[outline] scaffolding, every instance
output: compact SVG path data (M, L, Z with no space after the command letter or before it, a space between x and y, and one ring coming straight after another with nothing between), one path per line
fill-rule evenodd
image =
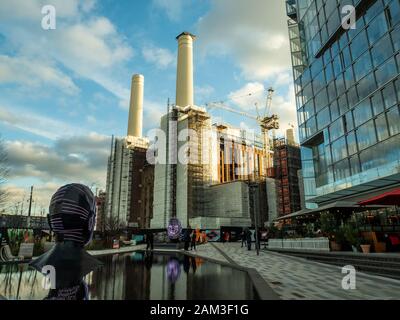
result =
M203 157L207 156L204 151L208 152L210 147L207 140L209 131L211 128L210 116L205 112L200 112L200 110L191 110L188 114L188 126L189 132L196 134L196 137L189 137L189 145L188 156L190 160L188 166L188 219L194 218L203 215L205 210L205 200L206 202L205 189L206 185L208 185L211 178L210 166L207 161L203 161Z
M278 215L280 216L292 213L301 210L301 199L298 172L301 168L301 155L299 146L294 144L289 144L284 138L276 140L274 156L274 164L275 178L277 182L277 193Z

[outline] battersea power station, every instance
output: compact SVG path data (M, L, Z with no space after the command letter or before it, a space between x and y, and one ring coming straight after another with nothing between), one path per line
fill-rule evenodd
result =
M151 139L142 136L142 123L145 80L143 75L133 75L132 82L127 137L113 137L108 164L107 183L104 207L104 221L111 221L121 227L127 227L158 230L167 228L171 218L177 218L184 228L212 229L266 226L279 216L301 210L301 191L299 187L300 171L300 151L294 140L293 129L288 130L286 139L276 139L274 132L279 128L279 118L275 115L259 119L261 130L259 134L234 127L226 123L214 122L207 107L196 106L194 99L193 48L196 38L192 33L184 32L177 37L178 48L175 103L168 105L167 113L161 117L157 135Z

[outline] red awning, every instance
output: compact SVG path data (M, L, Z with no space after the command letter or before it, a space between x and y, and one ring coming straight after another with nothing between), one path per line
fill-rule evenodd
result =
M400 188L393 190L377 196L359 202L357 203L361 206L372 205L387 205L400 206Z

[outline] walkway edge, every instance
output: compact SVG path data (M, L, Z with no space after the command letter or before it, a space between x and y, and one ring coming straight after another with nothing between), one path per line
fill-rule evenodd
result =
M279 296L269 285L259 273L256 269L252 268L247 268L242 266L238 264L224 252L218 247L211 243L211 244L216 250L220 252L221 255L225 257L228 262L237 268L247 272L253 283L255 289L258 295L261 300L281 300Z

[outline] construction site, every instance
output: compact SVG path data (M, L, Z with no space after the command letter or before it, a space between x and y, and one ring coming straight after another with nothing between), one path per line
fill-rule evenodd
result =
M166 229L172 217L178 219L183 228L193 228L205 230L214 230L225 228L263 227L273 222L276 217L298 208L298 179L293 179L299 169L299 149L294 142L294 129L288 130L287 139L280 140L276 138L276 132L279 128L279 117L271 113L274 89L266 91L265 108L263 112L256 108L257 116L240 111L222 102L213 102L201 107L196 106L194 99L193 58L193 45L196 37L186 31L177 37L178 47L176 94L175 104L169 104L166 113L161 117L159 130L165 137L157 137L151 142L142 136L142 126L144 79L143 75L134 75L132 82L131 98L127 137L113 139L109 161L107 179L106 214L116 219L122 225L144 229ZM229 124L214 122L211 113L215 108L257 121L259 128L259 134L235 127ZM285 154L281 150L282 146L287 146L286 155L296 160L286 161L286 170L282 167Z

